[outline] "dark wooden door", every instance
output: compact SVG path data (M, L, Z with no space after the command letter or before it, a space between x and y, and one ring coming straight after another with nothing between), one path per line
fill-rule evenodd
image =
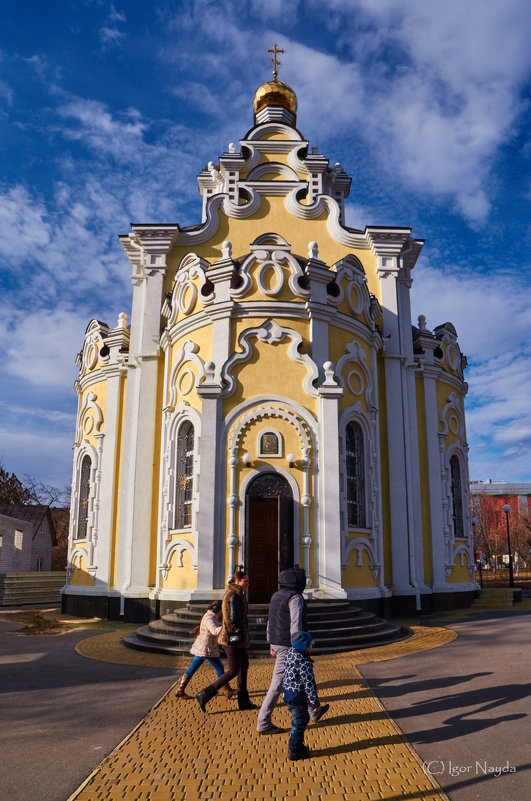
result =
M249 542L249 601L255 603L268 603L272 595L278 588L278 498L251 498L249 500L248 524Z

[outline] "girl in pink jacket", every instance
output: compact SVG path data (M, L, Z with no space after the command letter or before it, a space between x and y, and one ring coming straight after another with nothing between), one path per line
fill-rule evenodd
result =
M217 639L222 629L220 621L222 610L222 601L214 601L205 611L199 625L191 633L195 633L195 639L190 652L194 657L190 665L181 678L175 695L180 698L190 698L185 689L192 676L201 665L206 661L214 667L218 676L222 676L225 671L218 648ZM229 699L238 693L228 683L224 688L225 693Z

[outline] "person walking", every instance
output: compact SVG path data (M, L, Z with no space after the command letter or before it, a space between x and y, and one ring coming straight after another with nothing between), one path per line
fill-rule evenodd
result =
M260 709L257 724L257 730L259 734L272 734L283 731L272 722L272 714L282 690L285 660L292 641L296 639L299 633L307 628L306 615L306 603L302 593L306 586L306 576L304 570L298 567L284 570L279 574L279 590L273 594L270 603L267 630L267 638L270 645L270 654L276 657L271 683Z
M310 757L310 748L304 744L304 732L310 720L310 710L314 713L314 719L318 720L330 706L320 704L313 668L313 662L310 656L313 646L311 634L302 630L294 641L286 656L283 684L283 696L291 713L292 721L292 727L288 744L288 760L293 761Z
M206 609L199 624L191 633L195 633L195 639L190 651L194 657L189 667L182 676L177 689L175 693L176 697L188 699L192 697L187 694L185 689L193 675L206 660L215 669L219 678L225 672L218 647L217 639L222 630L220 620L222 613L222 601L214 601ZM237 691L228 684L224 688L226 694L229 699L235 696Z
M228 665L227 669L213 684L208 686L195 696L203 712L206 712L206 704L233 678L237 675L238 701L238 707L241 711L258 708L250 700L247 688L247 675L249 662L247 652L250 641L248 627L248 606L246 594L249 584L249 578L247 572L242 568L235 571L229 582L229 586L222 603L222 630L217 641L222 645L226 653Z

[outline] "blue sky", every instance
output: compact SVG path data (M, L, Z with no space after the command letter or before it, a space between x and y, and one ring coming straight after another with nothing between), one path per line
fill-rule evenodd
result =
M347 215L349 225L412 225L414 235L427 241L413 275L413 319L424 313L430 328L448 320L457 327L461 348L468 358L467 422L472 479L531 481L531 331L530 132L531 5L523 0L288 0L206 1L140 0L3 0L0 42L0 456L7 468L61 487L70 480L76 405L74 360L92 317L115 326L119 312L131 310L130 268L116 236L128 232L130 222L200 222L201 206L195 176L252 126L252 93L272 73L265 50L275 42L285 49L280 74L298 93L298 128L333 162L340 161L353 180Z

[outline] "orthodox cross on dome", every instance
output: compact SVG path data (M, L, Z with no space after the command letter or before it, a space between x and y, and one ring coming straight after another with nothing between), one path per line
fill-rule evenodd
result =
M276 82L278 79L278 67L283 64L277 59L277 55L286 52L282 49L279 49L277 43L275 43L272 49L269 49L265 52L273 53L273 58L270 58L270 60L274 65L273 74L273 78Z

